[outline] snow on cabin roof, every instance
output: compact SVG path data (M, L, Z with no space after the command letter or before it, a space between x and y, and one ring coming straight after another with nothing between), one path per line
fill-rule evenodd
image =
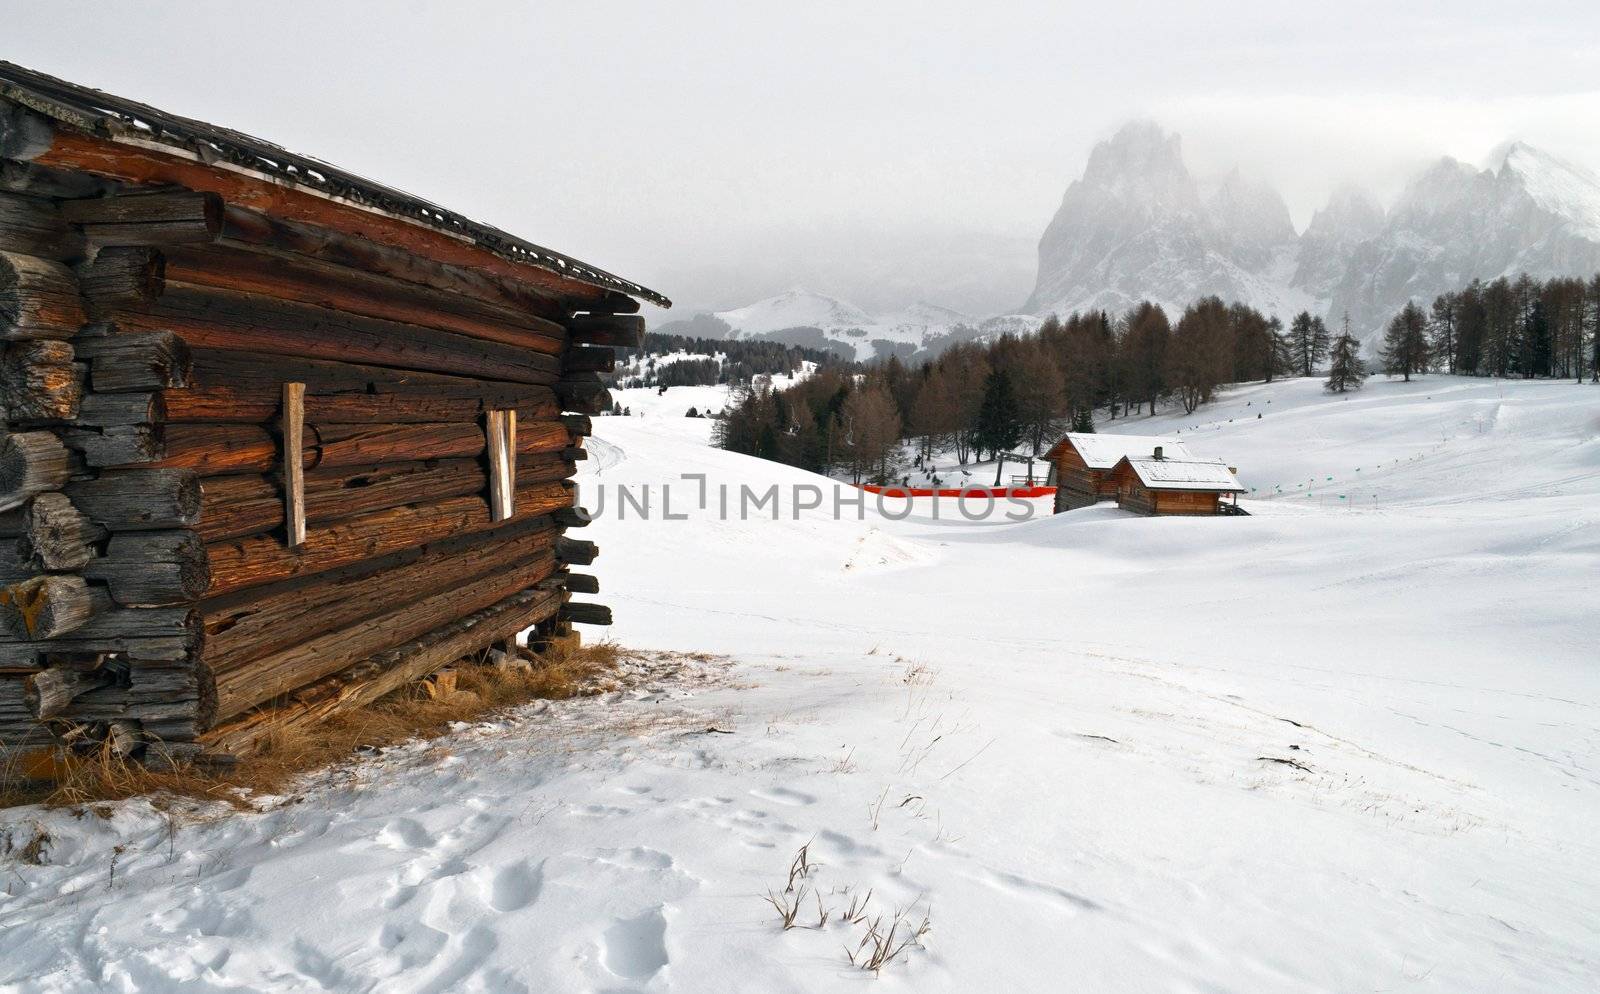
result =
M1143 457L1125 459L1146 488L1157 490L1240 492L1245 490L1229 467L1221 461Z
M1052 451L1052 455L1060 445L1071 443L1090 469L1109 470L1124 457L1134 458L1152 455L1156 447L1162 447L1165 456L1177 459L1189 459L1194 458L1181 443L1165 437L1088 433L1067 433Z
M655 291L611 273L459 215L424 200L237 131L170 114L149 106L0 60L0 97L68 126L125 143L157 147L210 164L221 163L289 187L297 187L374 212L390 214L473 243L506 260L668 307L672 301Z

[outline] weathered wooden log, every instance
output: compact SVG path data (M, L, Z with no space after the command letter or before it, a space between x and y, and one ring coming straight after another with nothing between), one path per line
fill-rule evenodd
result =
M39 492L61 489L72 473L72 457L57 435L41 431L8 434L0 439L0 510L15 508Z
M615 369L615 353L611 348L575 346L566 353L563 359L563 373L582 372L600 372L609 373Z
M49 200L0 193L0 251L60 261L74 257L81 252L81 236L61 219L53 203Z
M108 393L159 390L165 388L182 388L190 385L193 375L193 358L188 344L169 331L141 332L122 332L112 326L100 325L80 336L76 342L78 358L90 360L90 381L95 393Z
M591 523L593 519L591 514L585 509L577 506L559 509L554 515L556 522L564 527L575 528L585 527Z
M249 666L252 660L340 630L367 617L396 609L407 602L459 587L479 577L540 556L551 559L555 530L548 520L536 519L479 536L452 539L322 574L307 581L290 581L207 600L199 606L208 632L203 659L213 673L221 674Z
M164 290L164 258L159 250L146 247L112 247L101 249L93 258L77 267L78 284L83 298L89 302L97 314L121 307L143 307L154 301Z
M324 360L280 353L201 347L193 349L196 388L274 388L283 381L305 382L311 394L404 394L423 393L437 397L475 397L502 408L550 402L556 398L548 386L487 380L465 376L367 364L346 360Z
M65 341L40 340L9 343L0 354L0 402L7 418L13 421L57 420L70 421L78 417L84 396L83 367L76 363L73 346Z
M554 356L511 345L245 293L176 283L168 273L165 293L147 308L112 310L118 324L129 328L174 331L196 346L370 364L533 384L551 384L558 378L559 360Z
M47 492L38 495L26 505L24 512L24 529L19 541L19 554L43 571L52 572L80 570L97 556L95 545L106 538L107 532L79 510L65 493Z
M348 467L321 467L306 471L307 522L310 527L320 527L353 517L412 504L425 503L451 497L486 494L488 482L482 461L474 459L450 459L427 462L415 461ZM205 496L196 529L207 543L265 533L283 526L282 497L279 485L269 474L207 478L201 482ZM528 455L519 461L517 480L520 489L556 482L571 475L571 465L554 453Z
M350 391L327 394L308 386L305 417L313 423L346 424L394 424L477 421L488 409L517 409L521 418L529 421L554 417L558 409L553 392L541 387L530 387L528 396L505 398L505 392L490 387L479 391L480 396L458 396L418 390L399 393L370 393ZM172 423L263 423L274 415L277 405L271 388L230 386L164 391L159 395L166 420Z
M0 340L69 339L85 324L86 318L79 296L77 283L71 270L59 262L20 253L0 252Z
M254 706L329 675L384 649L415 639L468 613L479 611L536 583L554 569L554 558L546 553L492 570L488 574L449 590L366 617L337 631L258 658L238 669L214 674L217 690L217 718L223 721Z
M610 348L618 347L632 349L642 348L645 332L645 320L642 316L617 314L586 313L574 315L569 323L573 342Z
M285 549L277 538L258 536L211 544L206 549L212 577L207 596L218 596L233 591L302 575L307 576L437 541L454 535L478 533L494 527L485 497L472 495L395 508L342 521L311 531L304 546L294 550ZM515 520L544 516L572 503L572 494L557 482L518 488Z
M570 623L606 626L613 624L611 609L607 606L591 603L569 602L560 607L559 618Z
M568 565L590 565L598 555L598 546L592 542L568 538L563 536L556 542L556 553L561 562Z
M195 525L201 514L201 490L198 476L192 470L174 469L105 470L96 478L68 483L64 492L76 508L95 523L111 531L126 531L183 528Z
M9 101L0 101L0 158L28 162L46 153L54 143L55 127L47 118L19 104Z
M179 664L194 657L199 645L194 636L149 637L112 634L80 637L80 632L72 632L65 636L46 641L0 641L0 670L36 670L49 663L115 654L129 655L146 660L159 660Z
M111 603L104 590L90 587L81 576L46 575L0 587L0 622L8 632L20 639L45 640L57 638L81 627L93 617L109 608Z
M184 603L197 599L207 590L211 577L204 546L196 533L188 530L115 533L108 542L104 556L93 561L85 570L85 577L106 583L112 599L123 606L156 606Z
M600 589L597 577L586 573L565 573L565 589L571 593L599 594Z
M198 646L202 630L199 613L187 607L127 608L110 604L70 633L70 639L80 643L110 640L120 640L136 644L143 640L186 639ZM0 645L33 641L0 629ZM37 642L39 646L49 647L53 643ZM119 650L106 648L106 653Z
M562 414L558 418L574 438L590 437L593 433L593 423L590 415L578 414Z
M588 372L575 372L563 376L562 380L555 384L554 389L565 411L594 415L610 409L611 402L609 392L596 373Z
M272 471L277 466L279 442L265 427L244 424L216 425L170 424L160 427L139 424L108 426L98 433L69 434L68 441L83 450L88 465L99 468L142 465L153 468L190 469L203 476ZM392 462L474 457L484 453L485 441L481 427L471 423L449 422L421 424L307 424L302 451L303 465L308 469ZM531 421L518 429L517 452L530 454L559 451L571 440L562 425L557 421Z
M520 271L510 278L475 264L460 265L397 248L380 238L354 236L317 224L270 216L235 205L225 208L223 242L253 249L267 249L382 276L478 301L500 309L531 314L563 324L569 312L560 293L553 295L520 279Z
M79 670L61 667L52 667L26 677L25 688L27 705L35 718L41 720L53 718L64 713L74 700L87 693L106 686L115 680L114 676L102 670Z
M109 606L104 591L90 588L80 576L36 576L0 588L0 623L13 640L39 640L55 638L79 627L95 614Z
M109 426L100 431L68 434L67 442L82 450L89 466L99 468L127 467L190 469L201 475L268 471L275 465L277 453L277 441L267 429L253 425L177 425L158 427L145 424Z
M271 706L254 711L205 732L200 740L209 752L235 756L248 754L275 735L321 723L340 711L369 704L412 682L419 680L498 640L509 638L553 615L560 602L559 594L533 589L518 592L489 607L458 618L400 646L384 651L297 691Z
M560 353L566 342L566 328L522 309L495 306L461 295L290 254L219 247L173 249L166 254L166 271L175 283L242 291L361 315L462 334L554 355Z
M163 393L147 392L119 393L101 393L97 392L85 397L75 420L80 424L97 427L105 427L144 424L154 424L166 420L166 411Z
M127 194L62 202L61 209L62 218L80 227L90 245L99 247L181 245L215 240L222 229L222 199L213 192L170 192Z

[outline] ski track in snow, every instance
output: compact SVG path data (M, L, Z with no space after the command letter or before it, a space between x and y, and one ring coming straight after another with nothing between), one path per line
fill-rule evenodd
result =
M632 689L576 702L548 703L319 774L252 813L206 811L175 817L142 800L85 811L16 810L1 814L0 983L3 992L173 991L580 992L912 990L1593 992L1600 984L1600 844L1600 678L1592 643L1600 529L1600 394L1590 387L1427 378L1411 385L1375 380L1348 402L1305 380L1237 388L1195 414L1121 420L1102 429L1179 436L1197 455L1226 457L1256 491L1249 519L1135 519L1105 506L1016 524L966 523L955 515L835 520L819 511L725 522L687 502L687 522L601 516L591 527L619 642L652 654ZM707 448L710 421L669 417L682 397L641 418L598 418L582 486L660 486L703 471L712 484L824 484L818 477ZM864 928L841 919L869 891L871 913L928 915L933 930L874 982L845 960ZM797 929L782 932L764 895L783 892L800 847L811 856ZM15 851L42 830L50 837L41 866L21 862ZM1362 503L1328 497L1359 479Z

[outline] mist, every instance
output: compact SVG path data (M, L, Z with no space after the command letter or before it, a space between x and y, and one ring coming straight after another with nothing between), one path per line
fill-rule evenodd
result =
M731 307L800 284L880 312L923 299L979 315L1017 307L1031 288L1037 240L1093 144L1136 115L1182 133L1189 163L1199 176L1235 167L1278 186L1301 227L1336 184L1353 180L1388 201L1420 166L1444 153L1475 164L1502 139L1520 136L1584 164L1600 162L1600 12L1580 3L1390 5L1359 2L1313 12L1278 4L929 4L517 3L403 4L5 3L4 59L259 136L367 175L662 290L687 311Z

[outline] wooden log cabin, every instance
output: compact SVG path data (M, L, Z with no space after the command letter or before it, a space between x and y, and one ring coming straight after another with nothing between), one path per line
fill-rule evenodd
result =
M571 621L608 622L604 606L569 602L572 593L597 593L595 578L578 572L598 550L566 533L589 520L575 504L573 477L593 415L610 404L599 374L613 369L612 347L636 346L644 334L639 302L671 306L654 291L435 206L255 139L0 62L0 398L5 406L0 461L0 762L15 776L65 743L91 744L153 761L241 755L285 723L303 723L369 700L531 628L539 639L564 633Z
M1231 467L1218 461L1170 458L1162 447L1155 447L1149 453L1120 459L1109 475L1120 507L1142 515L1215 515L1237 505L1225 503L1244 491Z
M1117 490L1111 476L1113 468L1127 455L1149 455L1159 446L1171 459L1193 458L1180 443L1162 437L1087 433L1068 433L1045 454L1051 466L1050 480L1056 487L1054 511L1058 513L1117 499Z

